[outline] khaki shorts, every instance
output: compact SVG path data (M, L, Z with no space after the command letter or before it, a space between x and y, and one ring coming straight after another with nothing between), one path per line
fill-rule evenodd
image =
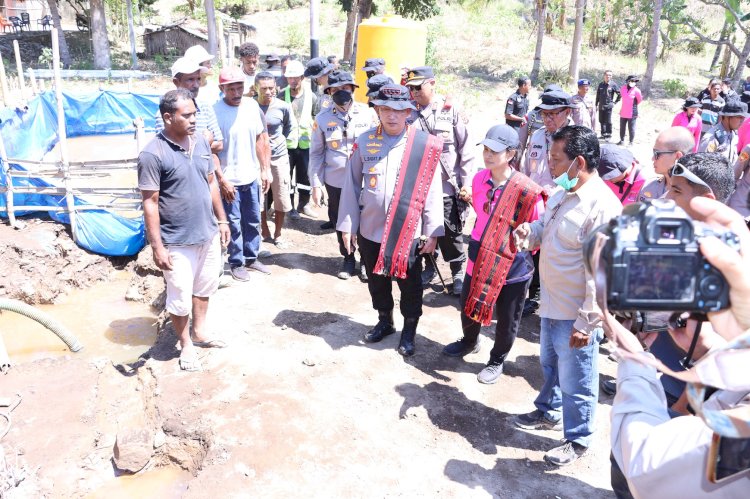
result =
M272 182L271 189L273 200L273 210L285 213L291 211L292 207L290 193L291 176L290 171L289 159L287 153L286 155L271 159L271 168Z
M218 232L212 240L202 244L167 247L172 263L172 270L163 272L167 284L166 309L168 313L177 316L188 316L192 309L192 296L208 297L215 293L218 288L220 273L223 263Z

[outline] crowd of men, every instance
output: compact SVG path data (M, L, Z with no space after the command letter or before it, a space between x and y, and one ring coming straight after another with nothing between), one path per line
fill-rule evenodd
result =
M702 217L691 203L697 196L717 200L748 216L750 129L746 104L724 83L712 79L704 93L686 100L682 112L656 137L651 162L640 162L625 145L633 143L642 97L634 74L619 88L607 70L594 95L589 94L591 82L581 78L573 96L557 85L547 85L533 109L529 105L530 78L518 78L518 90L508 98L503 122L491 127L482 141L481 162L469 134L468 121L451 96L437 93L438 77L430 66L405 68L396 80L385 74L385 60L374 58L366 61L368 105L354 100L355 78L330 58L315 58L305 63L289 57L265 56L266 69L259 70L260 51L253 42L240 46L238 67L224 67L218 75L219 91L211 103L202 89L214 58L203 49L193 49L171 67L175 89L165 93L160 104L160 131L139 157L139 186L143 193L148 240L167 281L167 308L181 343L180 367L188 371L201 369L195 347L224 348L223 340L206 336L204 325L209 296L216 291L223 266L221 245L226 246L230 276L239 281L251 280L251 271L268 274L260 241L288 248L282 233L286 218L313 217L324 203L328 218L320 229L336 231L341 264L337 277L347 279L358 274L367 284L378 322L363 337L370 344L395 333L393 281L399 286L403 325L397 351L406 357L415 354L424 288L436 277L438 256L449 264L451 293L458 296L463 336L443 349L445 356L460 357L480 351L479 329L496 318L494 346L477 380L488 385L499 381L522 317L537 310L541 318L540 359L544 381L531 412L515 417L516 426L529 430L562 429L564 440L544 455L554 466L572 463L586 452L593 436L598 393L598 346L604 336L601 312L596 302L594 278L585 267L582 246L588 235L631 203L667 197L695 218ZM624 450L614 449L613 478L631 470ZM619 142L612 143L612 112L620 102ZM684 411L679 390L674 396L673 411ZM472 228L465 226L472 210L476 216ZM617 494L628 498L627 484Z

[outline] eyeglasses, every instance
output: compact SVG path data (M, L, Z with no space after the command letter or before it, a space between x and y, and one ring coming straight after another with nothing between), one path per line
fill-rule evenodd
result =
M421 91L423 86L424 86L424 83L423 83L419 85L410 85L407 87L411 90L409 91L416 92Z
M669 150L665 150L661 151L659 150L653 149L653 154L652 158L657 161L661 155L666 154L673 154L679 151Z
M706 188L711 192L713 192L710 186L705 182L697 176L682 165L676 162L669 172L671 178L672 177L677 176L682 177L695 184L701 185Z
M487 191L487 199L483 206L483 210L486 214L490 214L495 195L502 186L498 186Z
M566 111L566 109L564 108L557 111L542 111L541 114L542 120L551 120L555 119L560 115Z

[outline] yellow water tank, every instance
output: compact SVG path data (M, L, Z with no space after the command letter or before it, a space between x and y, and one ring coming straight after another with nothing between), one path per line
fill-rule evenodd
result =
M359 87L355 92L355 99L361 102L367 102L367 75L362 71L366 58L383 58L386 63L385 73L392 77L397 84L400 80L401 67L413 67L425 65L426 45L426 28L420 23L394 15L367 19L358 26L356 65L354 69L355 80Z

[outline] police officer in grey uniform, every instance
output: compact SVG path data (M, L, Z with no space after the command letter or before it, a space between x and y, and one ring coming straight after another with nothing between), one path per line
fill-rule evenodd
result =
M586 79L580 79L578 82L578 93L572 96L571 102L575 105L572 115L573 122L577 125L584 126L595 131L597 122L596 109L594 99L588 93L590 86L590 81Z
M531 87L531 79L525 75L517 79L517 90L507 99L504 116L506 124L517 130L522 126L526 124L526 116L529 106L528 94Z
M386 336L395 333L393 314L392 278L372 273L379 254L389 207L393 199L407 140L406 122L414 106L410 100L409 91L401 85L389 84L382 87L373 103L382 124L359 136L356 147L352 154L342 194L337 229L343 233L347 249L353 252L354 246L358 244L369 277L368 286L374 309L378 311L379 320L375 327L366 333L364 338L366 342L379 342ZM400 311L405 319L398 350L404 356L414 355L417 324L422 313L421 259L416 253L427 254L435 250L438 238L444 234L442 196L439 170L437 170L429 189L419 222L414 232L413 251L410 255L406 278L396 280L401 292ZM418 246L420 235L426 238L422 247Z
M322 109L316 117L313 127L309 164L309 178L311 183L313 203L319 207L321 198L321 188L325 185L328 196L328 217L331 228L335 226L338 214L341 191L346 177L346 165L356 139L375 124L377 120L373 110L366 105L353 100L352 94L356 85L350 73L341 71L335 71L328 74L328 81L324 91L334 103L328 109ZM346 251L340 232L338 232L339 250L344 259L341 269L337 276L342 279L349 279L355 272L355 256Z
M391 77L384 74L377 74L367 79L366 83L368 87L367 98L368 96L368 106L374 107L372 100L377 98L380 88L387 84L393 84L394 82Z
M368 79L374 77L372 76L383 74L385 70L386 63L384 59L380 58L369 58L371 59L366 59L364 67L361 69L365 72Z
M737 99L734 99L727 102L718 115L718 123L712 127L704 134L698 147L698 152L715 152L723 155L728 160L729 164L734 165L738 156L738 135L737 131L742 124L745 118L748 116L746 104Z
M324 92L328 82L328 76L333 70L334 66L328 62L326 58L318 57L310 60L307 64L303 76L309 78L318 85L318 105L321 111L330 108L332 104L331 97Z
M413 125L443 139L443 152L440 159L440 167L442 174L443 195L445 226L445 236L438 239L438 245L445 261L449 262L453 281L452 294L460 296L463 285L465 256L464 248L463 225L466 205L471 199L471 183L474 172L474 156L475 144L468 144L468 130L463 116L449 100L435 92L435 76L432 68L428 66L412 68L407 75L406 85L410 90L417 107L410 118ZM426 286L434 278L436 270L428 258L421 282Z
M527 113L526 119L526 123L517 129L519 136L520 147L518 153L517 158L523 158L526 149L530 138L536 131L544 127L544 123L541 116L541 110L537 105L533 110ZM563 91L559 85L555 84L549 84L544 88L543 93L555 90Z

